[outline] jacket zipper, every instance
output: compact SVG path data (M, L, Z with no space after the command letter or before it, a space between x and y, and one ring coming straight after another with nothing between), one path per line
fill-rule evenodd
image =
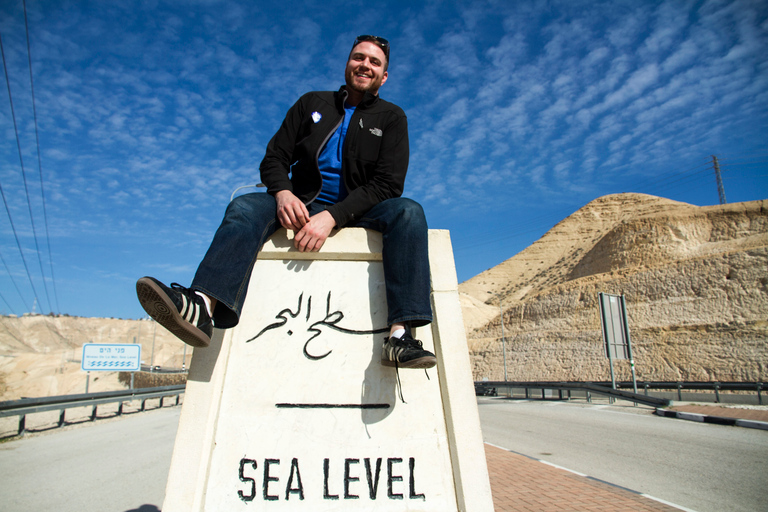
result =
M344 117L343 115L339 121L327 135L318 149L315 156L315 166L319 176L321 180L321 187L312 199L306 203L308 205L315 201L320 194L322 190L322 175L319 169L319 156L328 141L343 122ZM346 146L346 137L344 143ZM343 178L343 171L342 173L342 180Z

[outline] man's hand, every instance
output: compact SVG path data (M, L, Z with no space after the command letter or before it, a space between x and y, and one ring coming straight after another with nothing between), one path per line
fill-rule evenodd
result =
M296 197L291 191L285 190L281 190L274 195L277 203L277 216L281 224L285 228L298 232L309 222L310 218L308 211L306 207L301 200Z
M295 247L301 252L318 252L336 224L332 215L327 211L323 211L311 217L308 222L296 233L294 240Z

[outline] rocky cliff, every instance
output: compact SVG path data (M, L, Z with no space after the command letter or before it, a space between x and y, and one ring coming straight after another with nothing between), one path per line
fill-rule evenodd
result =
M768 379L768 201L699 207L641 194L617 194L596 199L558 224L538 241L514 257L459 285L476 379L504 379L499 300L503 309L508 380L610 380L609 364L603 348L597 293L602 292L625 296L638 380L756 381ZM617 379L630 380L629 364L618 360L615 365Z
M500 313L503 309L509 380L609 380L610 370L603 350L597 293L625 294L638 380L768 381L768 201L699 207L645 195L623 194L598 198L564 220L524 251L458 286L476 379L503 379ZM36 316L0 317L0 400L83 393L87 374L79 368L83 343L141 343L144 362L176 369L189 362L192 350L152 321ZM116 372L92 372L89 391L103 391L123 388ZM629 380L629 364L619 361L615 366L617 379Z

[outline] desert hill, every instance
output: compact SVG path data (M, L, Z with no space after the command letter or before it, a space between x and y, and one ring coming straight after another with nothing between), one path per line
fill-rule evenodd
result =
M85 392L86 373L81 370L82 345L86 343L140 343L142 362L170 368L180 368L186 352L186 364L189 365L192 350L155 322L147 320L130 320L60 316L27 315L20 317L0 316L0 401L18 399L24 397L39 397L81 393ZM91 372L89 392L125 389L125 385L119 384L117 372Z
M539 240L515 256L459 285L460 296L475 378L503 379L499 298L503 309L509 380L609 380L610 372L603 350L597 301L598 293L625 294L638 380L765 381L768 377L768 201L700 207L642 194L617 194L596 199L556 225ZM79 366L83 343L141 343L144 363L180 369L184 360L188 366L193 351L153 321L32 315L20 317L0 317L0 400L84 393L86 376ZM122 389L116 373L92 372L89 391ZM629 380L629 369L626 362L616 362L617 379Z
M603 354L597 298L599 292L625 295L639 380L764 380L768 372L768 200L700 207L642 194L619 194L597 198L555 226L538 241L508 260L460 284L459 288L476 378L503 379L499 298L503 306L509 380L609 380L608 363ZM627 366L616 377L629 379Z

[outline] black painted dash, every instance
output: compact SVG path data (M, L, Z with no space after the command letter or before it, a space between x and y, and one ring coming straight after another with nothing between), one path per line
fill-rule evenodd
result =
M390 408L390 405L385 403L361 404L326 404L304 403L278 403L275 407L280 408L316 409L386 409Z

